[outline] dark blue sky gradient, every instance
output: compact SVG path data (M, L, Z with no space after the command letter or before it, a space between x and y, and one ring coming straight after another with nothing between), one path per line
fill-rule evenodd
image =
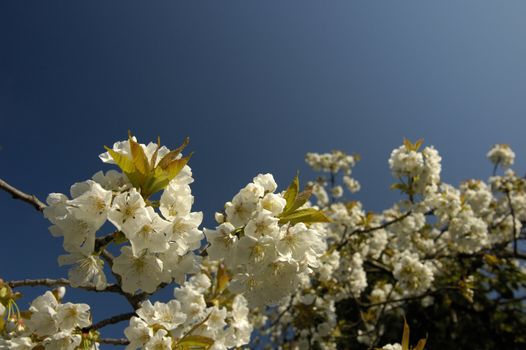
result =
M259 172L272 172L283 188L299 168L303 182L313 176L302 160L307 151L325 152L335 148L363 155L354 173L364 189L356 198L364 201L367 209L382 210L398 197L388 189L392 181L387 162L391 150L405 138L421 138L437 147L443 157L443 179L454 184L471 177L486 178L492 170L484 155L493 143L510 143L517 153L516 170L526 171L526 1L467 1L185 1L85 1L13 1L0 4L0 177L44 200L48 192L67 192L71 184L88 178L97 171L110 169L97 159L104 146L125 138L129 128L145 143L160 135L163 143L175 148L187 136L192 137L188 149L195 152L193 159L195 207L205 212L205 225L212 226L213 213ZM28 206L0 193L1 243L0 276L9 279L63 276L66 270L57 271L56 257L62 253L61 239L53 239L47 231L48 223ZM71 299L95 301L95 321L127 307L124 302L71 291Z

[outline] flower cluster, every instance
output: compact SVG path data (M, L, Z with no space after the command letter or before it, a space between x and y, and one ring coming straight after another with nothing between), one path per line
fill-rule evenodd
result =
M487 154L488 159L495 165L500 165L504 167L508 167L514 164L515 154L509 145L505 144L495 144L490 150Z
M327 220L322 213L312 208L303 208L307 203L309 193L298 193L297 177L286 193L275 193L277 185L271 174L260 175L236 194L233 199L225 204L224 214L216 215L220 221L215 230L205 229L205 234L210 245L207 249L209 259L223 261L233 275L229 289L235 293L243 293L251 305L258 306L276 303L294 291L302 275L319 266L319 258L324 252L326 247L322 234L305 223Z
M291 342L297 349L314 347L332 350L339 346L350 347L350 341L356 347L377 348L379 340L385 332L382 322L386 315L402 317L404 308L410 303L424 309L434 306L436 298L459 298L479 309L476 300L481 297L479 283L486 283L483 288L487 288L487 273L482 266L489 270L503 261L490 254L505 250L503 254L510 254L526 216L526 182L509 169L503 176L492 176L488 184L480 180L467 180L458 187L440 181L441 157L432 146L422 147L422 141L412 142L405 140L403 145L393 150L388 162L392 172L399 182L392 186L408 196L379 214L364 211L361 203L356 201L347 202L334 193L338 179L333 172L332 178L315 181L313 192L318 198L318 204L332 221L313 226L325 236L328 248L320 260L320 265L314 272L302 280L289 302L270 310L270 319L276 319L277 326L267 329L265 324L260 327L262 332L267 332L276 343ZM513 157L511 149L499 146L488 154L491 161L502 165L511 165ZM307 161L315 170L329 172L340 168L330 165L330 158L308 154ZM391 342L382 349L402 349L399 343ZM467 258L474 260L476 273L462 260ZM359 310L359 317L343 310ZM332 327L330 332L325 331L325 326ZM418 348L423 348L423 343L419 341ZM330 312L334 308L340 312Z
M83 330L91 325L90 307L86 304L62 303L66 288L62 287L53 291L49 291L33 300L28 311L23 318L13 298L8 304L7 324L3 328L0 340L0 349L28 350L36 348L41 348L47 350L53 350L58 349L71 350L79 348L98 348L97 339L93 333ZM0 302L0 319L7 309ZM3 289L8 288L3 285ZM7 294L12 293L8 290Z
M91 179L72 185L69 194L51 193L43 210L53 236L62 237L65 254L57 258L60 265L70 265L68 280L0 281L0 348L20 350L39 349L97 349L100 343L126 344L128 349L189 349L218 350L269 345L284 349L379 348L393 350L409 348L409 327L405 323L403 339L389 337L390 320L402 318L408 309L426 314L454 315L449 323L456 323L461 314L452 311L459 305L474 320L483 312L516 311L523 303L517 292L526 285L523 245L526 217L526 180L510 169L497 176L497 166L512 166L515 155L508 145L495 145L487 155L496 167L488 182L472 179L455 186L441 181L441 155L431 146L422 148L423 142L405 142L390 153L389 165L403 198L381 212L367 212L361 202L344 199L344 188L354 194L361 186L350 176L358 158L340 151L324 154L308 153L305 160L313 169L325 173L301 191L297 175L287 189L280 192L272 174L258 174L215 214L216 228L200 230L203 214L193 211L192 173L182 152L187 143L172 151L158 143L141 144L131 135L99 156L103 162L117 165L121 170L98 171ZM127 299L134 311L92 324L89 305L63 303L64 287L37 297L26 312L18 310L16 286L41 284L49 286L68 285L92 291L118 293ZM99 328L121 321L130 321L124 332L126 339L102 339ZM150 302L153 293L174 282L172 300ZM426 342L423 338L413 349L423 350ZM316 206L309 201L313 193L317 199ZM495 294L502 303L494 304Z
M169 350L175 348L187 346L205 346L209 349L216 350L239 347L248 343L253 328L247 317L249 312L246 301L242 295L235 296L227 306L207 305L206 296L210 295L212 285L210 279L204 274L199 274L194 276L182 286L175 289L174 294L175 298L167 303L145 301L137 311L137 317L132 317L129 326L124 330L126 337L131 341L126 349L133 349L142 348L146 350L164 349Z
M121 277L123 291L132 294L138 291L153 293L160 284L175 280L182 284L186 273L194 272L199 259L191 252L199 247L203 234L198 228L202 220L202 213L191 211L193 198L189 184L193 181L191 171L178 150L172 151L158 144L138 144L135 138L118 142L107 152L99 156L105 163L117 163L126 174L110 170L105 174L99 172L90 180L74 184L71 188L71 200L62 194L53 193L49 195L44 214L52 223L50 230L53 235L64 237L64 249L70 254L59 256L59 265L74 265L68 272L72 287L93 286L103 290L107 284L101 256L109 242L130 242L121 248L120 253L113 261L112 271ZM113 225L113 233L103 237L97 237L96 233L107 221ZM155 201L150 198L156 189L163 190L159 200ZM165 181L164 186L150 185Z
M420 152L420 148L423 142L422 140L412 143L406 139L403 145L393 150L389 159L389 165L394 177L401 179L407 178L407 183L404 183L402 189L411 194L419 193L423 193L428 186L435 186L440 182L441 164L441 158L437 151L432 147L426 147Z
M361 187L360 183L351 176L353 168L360 159L360 155L350 155L338 150L331 153L320 154L311 152L306 155L305 160L308 165L316 171L322 171L331 174L327 177L319 176L316 182L311 182L313 193L318 198L318 205L322 206L326 206L335 200L343 197L345 188L351 193L355 193L359 191ZM341 184L338 185L336 175L342 172ZM328 185L331 187L327 189Z

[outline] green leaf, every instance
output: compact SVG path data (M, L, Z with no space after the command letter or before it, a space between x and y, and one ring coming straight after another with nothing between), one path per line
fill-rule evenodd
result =
M409 345L410 329L408 324L407 323L405 317L404 319L404 325L402 341L401 346L402 346L402 350L409 350Z
M191 153L189 156L182 158L174 160L164 169L157 167L154 172L153 177L151 177L149 183L145 187L145 192L144 194L146 198L155 193L165 188L169 183L172 179L176 177L188 162L191 156Z
M217 278L216 291L216 295L218 295L222 293L227 287L230 281L230 277L228 272L224 264L222 262L219 266L216 278Z
M418 151L419 149L422 145L424 141L423 139L418 139L415 143L414 145L415 151Z
M112 158L122 171L126 173L130 173L135 171L135 166L133 160L126 156L106 146L103 147L108 151L108 152Z
M176 149L171 151L164 156L160 161L158 165L158 167L162 169L166 169L172 161L174 161L177 157L188 144L189 142L189 137L186 137L182 145Z
M153 155L152 156L150 163L150 169L154 169L157 159L159 148L161 147L160 144L160 138L158 135L157 142L157 146L155 151Z
M305 191L298 193L291 207L288 211L283 212L288 213L293 212L301 207L308 201L312 194L312 187L310 187L305 190Z
M148 159L141 145L135 141L130 137L129 140L133 163L134 163L135 167L140 174L146 177L150 172L150 167Z
M288 222L294 225L301 222L306 223L330 222L330 220L322 211L312 208L308 208L306 209L302 209L286 215L280 217L279 224L284 224Z
M283 212L286 213L290 212L292 207L294 206L299 190L299 180L298 175L296 175L286 191L284 195L284 199L286 200L286 204L284 209Z
M413 350L424 350L425 345L427 341L427 339L420 339L416 346Z
M214 344L214 340L210 338L204 336L196 335L187 335L177 343L176 348L178 350L208 350Z
M406 149L407 150L409 151L413 149L413 145L410 140L409 140L406 138L404 138L403 143Z

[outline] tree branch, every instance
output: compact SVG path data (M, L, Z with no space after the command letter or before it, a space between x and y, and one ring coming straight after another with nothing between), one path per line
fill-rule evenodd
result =
M106 338L99 338L97 342L101 344L120 345L128 345L129 343L130 342L126 339L122 339Z
M0 178L0 188L11 195L14 199L18 199L30 204L34 207L37 211L42 212L46 206L43 202L38 199L35 195L25 193L9 184Z
M114 258L111 253L105 249L101 249L101 257L108 263L110 270L112 274L115 278L119 287L119 293L123 295L128 301L132 307L136 310L140 307L140 303L146 298L148 294L142 293L135 295L130 294L123 291L121 287L122 283L121 276L114 272L112 268L113 266L113 260Z
M116 315L111 317L100 321L96 323L82 329L82 331L86 333L90 331L91 330L97 330L106 326L113 324L120 323L118 322L129 320L131 317L136 316L135 312L129 312L131 313L127 313Z
M335 250L340 250L341 248L347 244L349 238L354 235L357 234L363 234L372 232L378 230L383 229L393 224L401 221L411 215L411 211L409 211L404 214L392 220L386 222L381 225L368 228L364 229L356 229L349 233L347 236L345 233L340 242L336 247Z
M45 286L51 287L56 286L67 286L71 287L70 281L64 278L54 279L45 278L41 279L28 279L11 281L5 282L12 288L21 287L28 286L26 287ZM109 284L106 288L99 290L92 286L80 286L75 288L77 288L95 292L113 292L120 293L121 291L120 287L115 284Z
M516 217L515 214L514 207L513 207L509 190L508 189L505 193L512 217L513 223L512 221L513 229L513 251L515 256L516 256L518 252L517 241Z

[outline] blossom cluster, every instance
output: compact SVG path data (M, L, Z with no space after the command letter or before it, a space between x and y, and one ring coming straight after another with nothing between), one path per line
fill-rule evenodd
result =
M3 328L0 340L0 349L26 350L41 348L46 350L88 348L98 348L97 339L89 332L83 330L91 325L90 307L86 304L62 303L66 288L62 287L52 291L48 291L33 300L28 311L29 316L25 319L21 314L13 299L8 304L7 324ZM0 318L4 316L6 309L0 302ZM17 310L12 310L13 306Z
M44 214L53 224L50 228L51 234L65 238L63 246L68 254L59 257L59 265L74 265L69 271L69 278L73 287L83 287L92 286L103 290L107 284L101 254L108 243L112 241L130 242L120 249L120 254L113 260L112 271L121 277L123 291L132 294L140 291L151 293L162 283L168 283L173 280L183 283L186 273L194 272L199 260L192 251L200 247L200 242L203 237L202 232L198 229L203 217L201 212L191 212L193 198L189 184L193 181L191 169L185 165L166 185L158 201L151 200L122 173L112 170L106 173L98 172L89 180L74 184L70 189L71 199L63 194L53 193L49 195L47 201L48 205L44 210ZM131 162L131 145L138 145L144 153L146 162L154 169L167 157L171 156L170 150L153 143L147 145L137 144L135 138L129 140L115 143L112 151ZM97 231L106 227L104 223L109 223L113 226L112 233L105 237L97 238ZM107 152L99 155L104 163L116 163L113 157Z
M124 332L130 343L126 349L144 348L145 350L164 349L169 350L177 346L192 345L208 346L208 349L215 350L234 348L248 344L253 327L248 320L249 311L246 300L242 295L236 295L231 302L224 306L216 305L207 305L206 296L210 296L212 284L207 274L197 274L183 285L175 289L174 298L167 303L144 301L136 312L137 316L132 317L129 325Z
M482 264L495 264L494 249L512 249L522 227L521 221L526 219L526 182L509 169L503 176L491 176L489 184L479 180L468 180L456 187L441 181L441 157L433 146L423 147L423 141L411 142L404 139L404 144L392 151L388 162L393 175L399 181L391 188L400 190L406 197L381 213L365 212L359 201L345 201L337 196L330 202L329 195L337 186L337 179L315 183L320 186L313 191L318 198L318 204L331 220L327 223L315 224L316 229L324 235L328 247L317 269L301 282L288 307L284 304L271 311L270 319L278 319L278 325L271 328L259 327L277 342L291 341L298 350L315 346L325 349L336 349L338 343L347 339L342 333L354 333L354 340L369 347L377 347L379 339L385 331L380 321L387 314L403 317L403 308L408 302L419 303L424 309L434 304L434 296L456 291L469 303L473 303L476 296L475 286L486 278L484 271L464 271L458 257L463 255L486 256ZM487 156L495 164L507 167L513 163L514 154L509 146L495 145ZM360 309L361 319L349 326L333 312L334 308ZM306 161L316 171L331 171L330 158L308 154ZM388 344L383 349L399 349L401 344ZM327 324L333 328L330 332L324 331Z
M313 169L325 173L300 190L298 175L285 190L280 191L272 174L258 174L215 214L216 228L200 229L204 214L192 210L194 199L191 189L193 174L182 152L188 141L173 151L158 143L140 144L131 134L127 140L118 142L99 156L104 163L115 164L120 170L99 171L90 179L72 185L68 194L51 193L43 210L53 236L62 237L65 254L58 258L59 265L70 265L67 282L71 287L122 294L134 309L123 318L129 322L120 341L128 349L207 349L218 350L259 346L266 338L275 348L298 349L335 349L351 343L356 347L379 348L386 333L384 318L404 318L404 308L410 303L424 309L448 300L460 298L477 309L484 306L476 301L482 297L496 274L509 270L526 280L518 240L524 237L523 224L526 220L526 181L509 168L499 176L499 167L507 168L513 164L515 154L508 145L496 144L487 155L496 168L488 181L469 179L457 186L444 182L441 176L441 156L434 147L406 140L391 152L388 163L396 182L391 188L401 192L403 198L381 212L367 212L361 202L343 195L353 196L361 185L350 175L359 158L339 151L324 154L308 153L305 160ZM93 325L88 304L63 303L64 287L46 292L34 300L27 311L19 311L16 300L21 296L0 279L0 349L97 349L102 342L100 327L114 323L112 319ZM173 298L167 301L150 301L154 293L169 285L174 288ZM393 340L383 342L383 349L401 349L405 346ZM415 349L422 349L426 342L420 342ZM318 200L311 203L311 194Z
M214 229L205 229L205 235L210 245L207 249L208 257L213 260L223 261L233 275L229 289L234 293L242 293L252 306L275 304L295 290L302 276L319 266L319 259L326 249L322 233L300 221L303 219L311 221L317 212L311 209L302 209L306 202L293 204L291 197L288 202L286 196L293 193L276 193L277 185L271 174L260 174L229 201L225 205L224 214L220 213L216 216L220 224Z

